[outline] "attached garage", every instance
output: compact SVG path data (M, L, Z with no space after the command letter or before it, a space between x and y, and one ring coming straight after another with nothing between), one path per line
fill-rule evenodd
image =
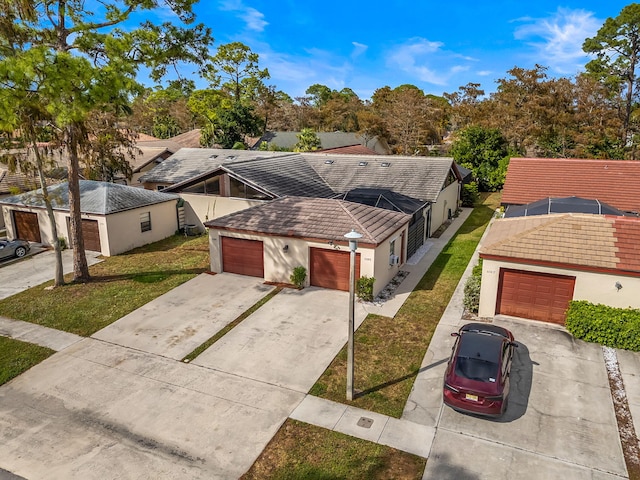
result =
M224 272L235 273L237 274L264 278L264 251L263 242L258 240L252 240L222 236L222 267Z
M310 248L310 285L338 290L349 291L350 267L350 252L335 250L316 248ZM360 278L360 254L356 252L356 278Z
M41 236L37 213L26 212L17 210L13 212L14 222L16 233L16 238L27 240L33 242L41 243Z
M480 248L479 256L482 260L482 274L478 315L486 319L501 314L564 325L566 311L571 301L586 301L618 308L640 308L640 259L637 248L640 243L640 218L592 214L571 213L542 215L498 219L492 222Z
M527 271L512 270L502 268L500 272L496 313L550 322L564 325L566 309L573 298L576 277L557 275Z
M85 250L100 252L101 250L101 243L100 238L98 220L90 220L82 219L82 230Z

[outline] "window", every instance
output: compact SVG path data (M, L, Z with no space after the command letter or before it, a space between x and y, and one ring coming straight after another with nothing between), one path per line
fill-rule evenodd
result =
M396 239L394 239L390 241L390 255L395 255L395 247Z
M149 231L152 229L151 224L150 212L145 212L140 214L140 218L141 232Z

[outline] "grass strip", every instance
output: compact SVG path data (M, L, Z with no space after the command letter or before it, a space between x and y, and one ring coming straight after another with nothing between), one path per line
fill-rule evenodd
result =
M190 237L176 235L161 241L135 249L124 254L107 258L102 262L90 267L91 281L83 284L72 283L50 290L45 289L51 282L36 286L0 301L0 315L33 323L84 336L88 336L161 295L209 269L209 259L208 236ZM66 280L71 282L71 276L67 275Z
M281 480L308 479L385 479L408 480L421 479L426 463L426 459L385 446L294 420L288 419L283 425L247 473L242 476L242 480L266 479Z
M477 206L462 226L436 259L394 318L373 315L369 315L355 334L354 386L357 392L353 402L347 402L345 397L346 385L346 345L340 352L310 391L313 395L391 416L400 418L434 331L474 252L481 237L499 202L499 194L486 195L482 204Z
M24 342L14 339L0 336L0 385L4 384L52 355L55 351L45 347Z
M277 287L234 320L228 324L209 339L191 352L182 359L183 362L189 362L195 359L204 351L211 346L230 331L267 302L281 291L284 287Z

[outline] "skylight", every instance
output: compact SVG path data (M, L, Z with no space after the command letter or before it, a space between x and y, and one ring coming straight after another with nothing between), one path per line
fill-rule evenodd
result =
M358 166L359 166L363 167L368 165L368 162L366 161L363 161L359 162Z
M391 163L389 162L383 162L379 165L382 167L390 167Z
M328 159L323 163L328 164L333 164L334 162L334 160Z

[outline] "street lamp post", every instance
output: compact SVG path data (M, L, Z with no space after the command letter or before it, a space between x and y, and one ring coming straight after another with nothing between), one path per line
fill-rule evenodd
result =
M355 324L354 320L355 298L355 264L356 258L357 240L363 237L361 234L353 230L343 236L349 240L350 256L349 300L348 344L347 359L347 378L346 397L348 401L352 401L354 394L353 380L354 378L354 336Z

